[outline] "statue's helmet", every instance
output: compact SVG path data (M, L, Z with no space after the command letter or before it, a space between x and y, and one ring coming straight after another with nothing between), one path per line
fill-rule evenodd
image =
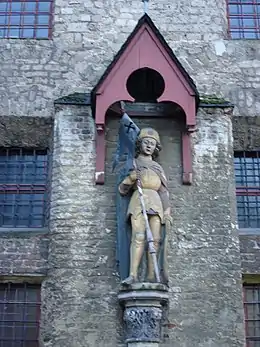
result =
M160 139L159 135L157 131L151 128L145 128L141 129L141 130L139 134L139 139L148 138L153 138L159 145L160 143Z

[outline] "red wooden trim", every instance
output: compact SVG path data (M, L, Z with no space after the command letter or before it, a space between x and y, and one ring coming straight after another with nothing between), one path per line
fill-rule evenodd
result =
M95 179L95 183L103 185L104 183L105 162L105 128L104 124L98 124L97 126L96 147L96 166Z
M260 196L260 188L251 187L253 188L248 187L242 188L243 187L240 187L236 188L236 195L241 196Z
M176 103L182 107L186 115L186 123L190 126L195 126L196 106L194 91L193 91L176 65L170 58L168 54L148 25L143 26L132 40L106 78L99 87L96 93L96 103L102 105L103 112L96 112L95 118L97 124L105 124L105 113L109 106L117 101L125 100L134 101L132 97L127 93L126 84L128 78L132 72L144 67L148 67L159 72L163 78L165 83L165 88L163 93L157 102L168 101Z

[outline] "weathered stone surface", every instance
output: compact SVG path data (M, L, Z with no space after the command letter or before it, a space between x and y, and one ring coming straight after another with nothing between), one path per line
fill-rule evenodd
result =
M110 173L118 126L118 119L109 119L107 129L106 186L94 186L95 156L95 127L89 108L57 106L55 120L52 192L51 200L50 251L47 265L48 237L44 234L0 235L2 251L1 274L44 273L49 266L48 276L43 284L42 301L41 343L43 347L123 347L122 314L117 305L118 279L115 264L115 177ZM205 109L198 114L198 132L193 135L194 184L190 188L181 184L181 151L179 126L176 121L137 120L139 125L153 125L160 131L164 149L160 159L166 168L171 194L174 222L170 243L170 270L171 276L169 322L164 326L164 346L189 347L242 347L243 333L241 295L239 245L236 228L231 125L229 111ZM70 94L90 92L132 30L143 13L143 3L139 0L116 1L80 0L55 0L53 40L0 40L1 75L0 80L0 146L51 147L52 122L49 117L55 116L54 100ZM260 105L260 42L256 40L231 41L227 36L226 0L183 0L171 1L149 2L149 14L185 68L194 80L200 92L226 98L235 104L234 133L234 149L239 150L259 149L259 121ZM241 236L243 272L258 273L258 236Z
M143 14L143 4L141 0L119 0L115 2L111 1L81 0L73 1L55 0L55 7L53 40L1 40L0 45L1 70L0 85L0 115L39 116L50 116L54 115L53 102L57 98L76 92L83 92L90 91L95 85L108 65L133 29L139 19ZM200 92L205 94L216 94L232 101L236 106L235 111L237 115L254 116L260 113L260 69L259 54L260 42L256 40L233 41L228 39L228 26L225 0L203 0L197 1L179 0L172 3L166 0L160 0L160 2L149 2L149 14L183 65L196 83Z
M180 126L176 120L136 119L138 126L152 125L160 132L163 149L160 158L169 180L174 223L170 239L169 261L170 273L170 304L168 322L164 328L164 341L162 346L190 347L199 346L237 347L243 345L243 315L241 297L241 269L238 234L236 228L235 196L233 170L231 109L203 109L198 112L198 131L192 137L193 148L194 182L193 186L183 186L181 182L181 149ZM122 313L117 304L117 293L119 281L116 271L115 256L115 175L111 173L112 157L116 145L118 126L118 118L108 118L107 123L106 181L104 186L95 186L93 182L95 167L95 134L94 123L89 107L58 106L55 118L50 232L49 273L43 285L42 302L43 300L41 341L44 347L102 347L123 346Z
M236 151L246 151L259 150L260 146L260 116L254 117L235 117L232 119L233 127L234 149Z
M46 275L47 270L48 248L48 235L43 233L27 232L26 233L22 232L16 233L12 230L7 233L0 233L0 276L11 275L33 275L37 274L42 275Z
M260 260L260 233L258 230L258 235L254 235L249 233L248 235L240 235L240 245L241 253L242 269L242 273L245 274L259 274Z
M53 123L53 119L49 118L45 118L29 117L26 118L22 117L0 117L0 147L12 147L35 148L40 148L42 149L51 148L52 142Z

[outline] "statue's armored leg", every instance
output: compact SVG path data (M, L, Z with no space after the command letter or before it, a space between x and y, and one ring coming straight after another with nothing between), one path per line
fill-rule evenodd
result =
M157 215L152 215L154 216L150 216L149 223L150 221L150 226L153 237L155 250L156 250L157 257L158 259L158 253L160 245L161 237L161 220L159 216ZM154 281L155 279L154 265L153 262L152 255L148 253L148 269L147 280L150 281Z
M137 217L131 216L132 236L131 240L130 255L130 266L129 277L122 281L122 284L128 285L133 283L137 281L137 276L140 263L143 255L145 242L146 238L145 229L145 222L142 214L139 214Z

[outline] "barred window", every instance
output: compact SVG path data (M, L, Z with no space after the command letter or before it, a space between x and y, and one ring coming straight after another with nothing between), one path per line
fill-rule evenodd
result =
M17 148L0 148L0 227L13 227L17 228L21 227L34 228L46 226L47 189L48 159L46 150L36 150Z
M258 284L256 285L244 285L244 308L245 320L246 338L247 344L246 342L246 347L259 347L260 343L260 285Z
M0 1L0 38L23 38L46 39L51 37L53 4L53 0L8 0L4 1Z
M40 285L26 284L17 284L9 283L3 284L0 284L0 347L39 347L38 340L40 314Z
M230 37L233 39L260 39L260 0L227 0L228 6L227 4L228 11L229 29Z
M234 164L235 164L236 191L237 199L238 222L240 228L260 228L260 151L253 151L251 152L235 152Z

